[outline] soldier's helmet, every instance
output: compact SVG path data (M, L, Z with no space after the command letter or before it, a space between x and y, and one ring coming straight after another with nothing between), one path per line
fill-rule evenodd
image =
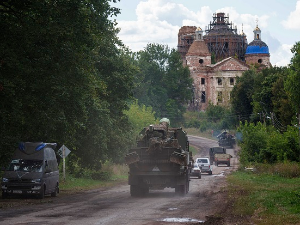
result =
M170 120L167 118L162 118L159 122L160 124L167 123L168 126L170 126Z

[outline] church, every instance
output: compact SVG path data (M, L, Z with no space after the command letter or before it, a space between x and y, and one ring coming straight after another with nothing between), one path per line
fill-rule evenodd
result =
M261 31L257 25L253 32L254 36L253 41L248 44L246 36L243 32L238 35L236 26L229 22L229 16L224 13L217 13L213 15L213 20L205 30L205 36L201 27L189 26L184 26L180 28L178 35L178 51L181 55L182 61L184 65L189 67L191 76L194 80L193 85L193 99L189 106L190 110L206 110L209 104L225 106L229 106L230 102L230 93L236 82L236 78L242 76L243 72L247 71L253 66L258 69L267 68L271 66L270 61L270 55L268 47L261 39Z

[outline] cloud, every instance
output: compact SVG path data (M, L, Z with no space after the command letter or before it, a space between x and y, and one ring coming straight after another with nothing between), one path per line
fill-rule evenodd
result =
M121 29L119 35L120 39L133 51L143 50L149 43L156 43L168 45L171 48L177 48L178 38L178 32L181 26L200 26L204 31L212 19L213 13L217 12L224 12L226 15L229 14L229 20L233 22L239 33L244 32L247 36L248 44L254 39L253 31L257 24L262 30L262 40L268 44L270 49L272 62L277 62L281 65L285 62L288 54L290 55L289 50L287 51L287 45L283 45L275 38L271 36L268 30L270 20L275 16L274 13L262 15L248 14L239 14L234 7L227 7L218 9L213 12L209 6L203 6L198 9L190 10L183 5L169 2L169 0L145 0L147 1L142 1L137 5L136 12L137 19L134 21L118 21L118 25ZM300 9L300 0L299 0L297 5ZM284 53L287 55L283 57ZM276 57L274 56L280 54Z
M282 21L281 24L287 29L296 30L300 30L300 0L298 0L296 4L296 9L290 13L287 19L287 20Z
M289 63L290 65L290 59L292 58L293 54L292 54L290 49L291 49L293 45L282 44L276 51L270 51L270 55L271 63L273 66L279 66L277 67L283 66L287 66Z

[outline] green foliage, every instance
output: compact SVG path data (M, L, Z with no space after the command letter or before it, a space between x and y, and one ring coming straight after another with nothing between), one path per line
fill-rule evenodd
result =
M232 174L228 177L229 187L228 189L230 198L233 204L232 213L247 218L248 222L255 224L274 224L274 220L278 224L297 224L300 218L300 195L299 191L300 177L292 179L285 178L272 174L266 174L265 171L261 174L255 173L248 173L244 171L239 171ZM290 165L291 167L295 166L299 168L299 165ZM275 164L273 171L277 166Z
M256 74L254 70L249 70L245 72L244 72L242 76L237 78L237 82L233 89L231 93L231 103L233 112L237 115L239 115L239 120L242 121L246 121L246 120L250 121L250 117L253 111L252 101L252 96L254 92L254 83Z
M297 42L293 47L291 50L294 55L292 59L291 58L291 63L289 72L288 77L285 83L285 90L286 90L293 105L296 111L300 114L300 91L299 93L300 87L300 42Z
M260 174L266 174L279 176L285 178L293 178L300 177L300 164L297 162L279 162L272 165L270 164L265 164L259 163L254 165L255 171L255 173Z
M134 96L139 100L139 104L152 107L155 112L156 118L166 117L170 119L172 126L177 126L182 119L185 111L184 105L186 101L191 99L192 95L191 89L192 85L192 78L190 78L190 73L188 67L183 67L180 55L175 49L169 49L168 46L157 44L148 44L143 51L137 52L136 57L137 63L140 69L140 72L137 77L136 81L137 85L134 91Z
M123 113L132 94L134 76L137 72L137 68L132 62L130 53L124 48L117 36L118 30L115 23L108 18L119 13L119 9L111 7L108 0L82 2L73 0L41 1L24 0L26 1L5 1L0 4L0 24L2 31L0 39L0 129L0 163L7 161L11 155L16 144L21 141L34 141L57 142L59 147L64 144L73 151L69 157L71 165L77 163L84 167L95 169L101 167L101 162L110 159L118 161L122 158L124 150L130 143L128 128L128 119Z
M216 135L221 132L220 131L225 129L227 130L231 129L235 129L236 119L236 117L232 115L231 110L227 108L221 106L209 104L208 109L204 112L188 112L184 114L185 121L184 126L184 127L188 128L192 128L193 127L198 129L202 132L204 132L208 130L214 130L214 134Z
M128 117L129 121L133 128L133 132L132 137L136 137L143 128L148 126L151 124L158 124L159 122L159 120L155 119L155 115L154 117L155 112L153 112L152 107L147 107L144 105L140 105L138 104L138 100L136 100L130 105L129 110L125 111L125 113Z
M296 127L288 127L287 131L283 133L280 133L271 126L266 127L266 126L259 122L255 125L254 123L250 123L246 122L245 124L241 124L238 129L242 134L242 142L238 144L241 146L240 157L240 161L243 165L247 165L252 162L263 163L271 163L287 161L299 161L299 139Z

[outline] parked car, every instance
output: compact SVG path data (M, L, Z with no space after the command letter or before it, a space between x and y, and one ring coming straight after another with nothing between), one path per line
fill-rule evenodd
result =
M2 188L2 198L6 198L10 195L16 194L23 195L37 195L40 199L44 198L44 195L49 194L54 197L59 193L59 172L57 158L54 150L58 144L54 143L31 142L22 142L16 150L9 166L5 170L3 174L1 186Z
M210 161L210 159L206 157L202 158L198 158L196 159L196 163L198 164L200 168L202 173L205 172L203 173L207 173L211 175L212 173L212 167Z
M191 175L190 173L191 176L195 176L199 178L200 180L201 178L201 170L198 164L196 163L194 163L194 165L191 171Z

